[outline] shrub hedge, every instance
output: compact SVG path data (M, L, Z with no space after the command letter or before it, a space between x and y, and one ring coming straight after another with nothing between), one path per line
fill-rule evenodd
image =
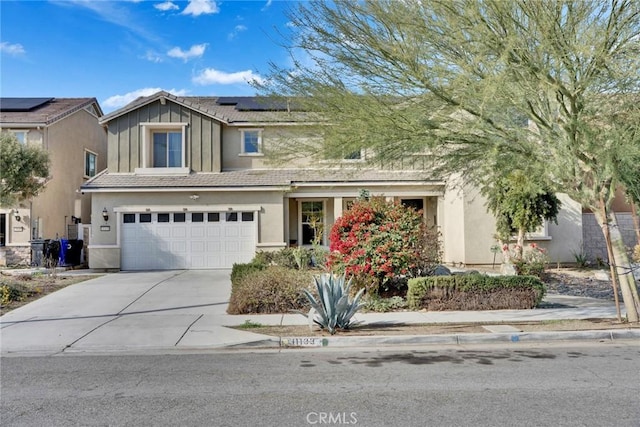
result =
M287 313L293 310L308 310L309 306L307 299L302 292L303 288L309 289L313 282L312 272L308 270L296 270L279 266L265 266L259 263L234 265L237 272L243 272L232 277L232 290L227 312L231 314L267 313Z
M260 261L253 260L249 263L234 263L232 267L231 276L232 287L239 279L245 276L254 272L263 270L267 268L267 264Z
M485 310L508 309L528 309L536 307L541 301L546 291L544 284L535 276L490 276L479 274L469 275L437 276L410 279L408 283L407 302L410 309L447 310Z

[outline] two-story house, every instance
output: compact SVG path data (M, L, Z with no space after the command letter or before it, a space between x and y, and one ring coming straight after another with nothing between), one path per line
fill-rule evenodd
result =
M482 198L472 189L452 189L448 181L431 179L423 169L384 170L352 167L358 156L352 153L341 167L314 159L301 163L275 166L266 161L264 154L272 144L296 144L309 137L300 131L309 121L304 112L290 111L287 105L259 102L253 97L178 97L166 92L159 92L151 96L140 98L121 109L104 116L99 122L108 128L108 168L84 184L81 191L92 195L92 228L89 248L91 268L132 270L149 269L195 269L230 268L233 263L249 261L258 250L274 250L293 245L310 245L315 238L326 245L329 228L362 190L422 209L427 223L441 230L445 261L452 263L485 264L492 262L494 220L486 211ZM581 244L580 207L569 201L559 217L559 224L547 227L538 238L550 247L552 257L560 261L571 261L571 250Z
M13 133L21 143L37 144L48 152L50 160L50 175L45 188L36 198L22 202L19 206L0 206L0 262L8 265L29 263L31 259L31 239L74 237L68 235L71 226L81 223L89 224L91 209L91 198L79 191L82 184L106 167L107 140L105 130L98 122L103 113L95 98L0 98L0 131Z

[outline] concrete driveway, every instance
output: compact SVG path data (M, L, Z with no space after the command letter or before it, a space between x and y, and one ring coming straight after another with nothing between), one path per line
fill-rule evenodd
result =
M161 348L218 347L264 340L272 337L226 328L220 325L237 324L239 320L225 314L230 294L230 270L182 270L177 271L125 272L109 274L70 286L8 313L0 318L0 349L3 355L14 353L51 353L81 351L115 351Z

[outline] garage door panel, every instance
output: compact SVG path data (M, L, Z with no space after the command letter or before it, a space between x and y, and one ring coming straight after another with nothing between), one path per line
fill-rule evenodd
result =
M200 214L195 221L191 222L191 214L179 212L180 216L169 212L170 221L180 218L177 222L167 222L157 223L158 215L152 213L151 222L139 223L140 214L135 214L136 221L121 224L122 270L180 269L200 269L231 268L234 263L251 261L255 253L256 231L255 222L248 219L254 219L255 215L227 214ZM227 218L234 218L238 221L226 221Z
M212 227L207 227L206 232L206 236L209 238L219 238L221 235L221 228L218 226L214 226Z
M235 225L231 226L229 226L224 228L224 236L228 238L232 238L239 237L240 233L238 227Z
M198 254L205 253L206 247L206 242L204 241L193 241L189 242L190 246L190 250L191 254Z
M255 234L255 229L253 225L249 226L243 226L240 230L240 236L244 238L249 238L254 236Z
M191 226L189 229L189 234L192 239L202 238L206 237L206 231L205 227L201 226Z
M171 232L170 228L165 225L158 225L158 226L155 231L156 236L157 236L163 239L166 239L171 237Z
M185 239L187 236L187 227L185 226L181 226L179 227L173 227L171 231L171 237L175 239Z

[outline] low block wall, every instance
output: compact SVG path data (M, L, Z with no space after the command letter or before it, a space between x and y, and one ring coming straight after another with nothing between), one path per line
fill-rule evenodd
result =
M602 231L595 218L595 215L591 213L583 213L583 251L589 261L594 263L600 260L607 261L608 259L604 237ZM616 216L619 228L626 246L632 248L638 243L636 237L632 217L630 213L618 213Z

